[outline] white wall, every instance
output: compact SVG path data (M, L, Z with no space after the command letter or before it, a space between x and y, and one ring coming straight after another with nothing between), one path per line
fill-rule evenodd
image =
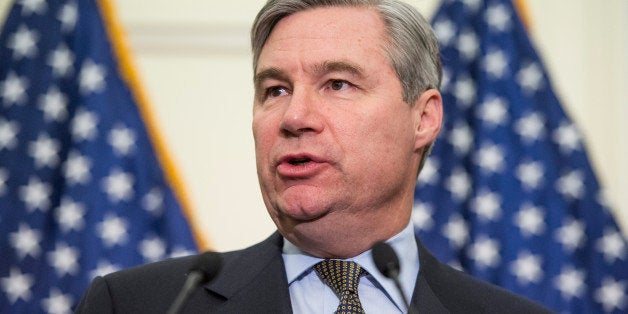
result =
M119 15L127 31L140 74L154 107L165 140L185 182L195 210L196 220L214 248L224 250L244 247L262 239L275 229L266 214L257 185L252 138L250 129L252 94L250 57L248 43L248 28L262 1L238 0L178 0L115 0ZM559 96L567 110L581 127L592 159L603 185L607 188L617 216L624 230L628 231L628 175L628 165L622 161L628 152L628 70L628 0L576 0L566 1L529 0L533 37L549 69ZM438 4L437 0L412 0L426 16L430 16ZM1 1L0 11L9 2Z

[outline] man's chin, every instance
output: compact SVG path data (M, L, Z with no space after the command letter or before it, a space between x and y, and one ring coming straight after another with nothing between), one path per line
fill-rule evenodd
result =
M313 256L324 258L346 258L351 256L355 256L353 248L358 241L347 236L343 230L339 230L337 223L339 223L328 215L307 221L301 221L297 222L293 221L288 222L278 227L281 234L289 241L296 246L302 251Z
M296 222L309 222L320 218L328 214L330 210L329 201L319 195L325 195L318 189L310 187L302 188L298 191L290 190L285 192L276 204L277 204L276 208L279 215ZM311 195L318 195L319 197L314 197Z
M328 210L325 208L309 208L297 207L295 208L285 208L281 211L280 220L291 225L295 225L314 222L328 214Z

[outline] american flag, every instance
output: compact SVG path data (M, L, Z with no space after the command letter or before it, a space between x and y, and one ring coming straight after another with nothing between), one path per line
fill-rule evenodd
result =
M417 233L423 241L439 258L475 276L537 301L558 312L587 313L628 312L626 292L628 281L628 263L625 239L614 220L603 198L600 186L589 163L580 132L563 110L553 90L547 73L526 32L510 0L445 0L431 22L440 42L444 73L442 89L445 115L444 128L424 169L417 185L413 217Z
M172 177L161 168L164 162L157 153L153 135L144 125L145 118L137 92L131 88L132 74L128 65L121 60L123 44L112 33L116 24L107 0L18 0L13 4L0 37L0 313L68 313L76 305L93 277L131 266L196 251L196 244L171 181Z

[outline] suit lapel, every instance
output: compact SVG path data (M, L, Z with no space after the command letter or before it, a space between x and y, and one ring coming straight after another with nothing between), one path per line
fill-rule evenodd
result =
M418 245L419 253L420 268L411 302L411 306L416 312L425 313L451 313L432 290L426 276L426 273L432 271L435 267L436 260L432 258L431 254L424 248L417 237L415 237Z
M417 308L419 313L450 313L441 302L431 289L427 281L423 276L419 275L411 302L411 306L417 313Z
M230 313L252 313L256 312L281 313L291 313L289 290L281 252L283 240L277 232L266 240L248 249L237 252L228 253L224 255L223 269L214 281L205 286L208 292L219 296L225 300L218 305L217 312Z

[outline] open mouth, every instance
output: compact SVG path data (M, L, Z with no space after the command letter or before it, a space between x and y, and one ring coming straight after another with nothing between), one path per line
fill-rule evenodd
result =
M310 158L306 157L301 157L297 158L291 158L288 162L289 164L297 166L301 166L306 164L312 161Z
M316 175L325 169L327 162L321 158L320 158L315 155L311 155L307 153L297 153L299 154L286 155L280 159L277 165L277 172L283 179L301 179L310 178Z

